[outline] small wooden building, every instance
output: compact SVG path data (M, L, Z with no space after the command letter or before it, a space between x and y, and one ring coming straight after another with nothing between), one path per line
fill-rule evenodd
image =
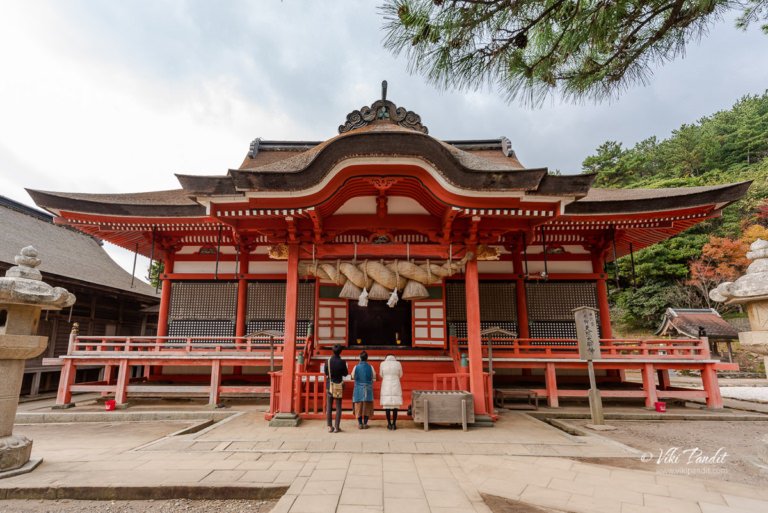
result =
M714 309L702 309L668 308L660 325L655 334L660 336L675 337L687 337L693 339L705 337L709 340L711 352L715 357L720 355L718 343L725 343L729 362L733 362L732 341L738 339L738 331L729 323Z
M594 175L552 175L544 168L527 168L519 161L508 138L444 141L431 137L418 115L383 98L348 114L335 136L321 142L254 140L240 165L222 175L177 175L181 189L120 195L29 191L36 203L54 214L57 222L165 262L157 338L79 336L65 357L59 404L66 404L73 389L115 393L118 403L156 383L189 383L189 393L208 393L214 405L221 395L269 390L272 400L268 415L320 417L325 399L320 367L334 344L346 345L345 357L351 360L365 347L375 368L387 353L394 353L403 364L405 405L414 389L470 389L476 414L492 415L492 387L524 386L556 407L560 398L587 397L585 362L578 357L573 308L587 305L598 309L603 358L595 364L605 397L642 397L649 406L664 397L705 398L710 408L722 407L715 370L731 367L710 357L709 348L699 340L620 340L613 337L608 301L606 263L673 236L702 221L718 216L724 207L743 197L750 183L687 188L614 190L592 188ZM668 385L669 369L700 369L704 390L672 390ZM84 363L103 365L107 370L105 381L72 387L70 372ZM493 341L493 376L489 376L488 346L480 331L496 326L517 336ZM621 381L624 369L641 369L645 383L641 389ZM147 365L146 383L130 382L129 368ZM284 333L280 339L248 336L266 329Z
M116 264L104 250L99 240L91 236L65 226L55 225L51 215L29 207L0 195L0 274L15 264L14 258L22 247L33 245L41 255L42 263L39 268L45 281L51 285L63 287L77 296L77 301L72 308L64 311L50 311L43 314L37 334L49 337L48 350L38 358L27 361L21 394L34 396L41 392L57 391L59 379L59 368L42 365L42 358L66 355L72 323L79 323L81 333L96 336L108 335L155 334L157 315L141 313L143 308L160 303L154 288L129 274ZM85 365L79 369L78 381L98 379L102 367Z

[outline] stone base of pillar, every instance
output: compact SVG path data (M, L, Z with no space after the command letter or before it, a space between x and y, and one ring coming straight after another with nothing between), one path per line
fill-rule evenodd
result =
M32 441L21 435L12 435L8 436L0 437L0 471L8 471L18 469L27 463L30 459L32 447Z
M23 466L13 470L4 471L0 471L0 480L5 478L9 478L25 474L30 472L36 468L42 463L43 459L41 457L36 459L31 459L25 464Z
M470 425L472 427L494 427L494 422L492 418L488 415L481 415L475 414L475 422Z
M269 425L271 427L296 427L301 423L301 418L295 413L278 413L270 420Z

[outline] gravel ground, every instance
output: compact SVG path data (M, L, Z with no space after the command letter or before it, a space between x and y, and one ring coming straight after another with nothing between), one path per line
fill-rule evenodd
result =
M277 502L271 501L224 500L182 500L132 501L89 501L67 500L14 500L0 501L0 513L171 513L205 513L209 512L224 513L265 513L271 510Z
M645 452L643 458L596 462L674 475L686 475L696 478L731 481L760 486L768 485L768 421L608 421L617 430L600 432L600 436L610 438ZM711 458L711 462L697 459L698 455ZM572 422L583 427L588 421Z
M729 398L755 402L764 403L768 403L768 387L757 386L753 387L742 387L737 386L733 387L721 387L721 395L725 398Z

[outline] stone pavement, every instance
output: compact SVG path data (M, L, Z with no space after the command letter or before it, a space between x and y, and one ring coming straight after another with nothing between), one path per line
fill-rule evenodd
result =
M456 429L439 428L425 432L409 422L402 422L396 432L387 431L380 421L368 430L358 431L353 421L342 422L343 434L327 434L321 421L304 422L299 428L270 428L257 407L247 407L228 418L194 434L174 434L191 425L188 421L164 422L109 422L58 424L19 424L16 430L34 440L34 455L45 458L43 464L32 473L0 481L0 494L4 488L85 486L189 485L206 486L288 486L288 490L272 511L298 513L369 511L405 513L432 512L489 512L480 494L487 493L551 509L574 512L610 512L621 513L661 511L726 512L767 511L768 490L723 481L698 479L586 463L568 458L638 458L637 451L597 435L571 436L519 412L505 412L495 428L475 428L466 433Z

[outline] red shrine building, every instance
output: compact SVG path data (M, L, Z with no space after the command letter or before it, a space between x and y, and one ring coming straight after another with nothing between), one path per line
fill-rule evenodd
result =
M384 98L349 114L336 136L322 142L254 140L241 165L221 175L177 175L181 189L116 195L29 191L36 203L56 216L56 221L164 263L157 337L71 335L68 354L48 363L63 366L57 404L67 407L75 390L114 394L118 404L126 404L130 396L161 390L207 396L215 406L223 395L270 393L269 418L318 418L324 410L325 392L321 369L335 343L347 347L342 355L352 363L365 348L375 369L388 353L402 362L405 406L412 390L470 390L476 415L493 418L493 394L498 389L522 389L545 399L554 408L562 398L587 397L586 362L579 358L573 310L584 305L598 309L601 359L594 361L602 397L639 398L648 406L663 398L704 398L710 408L722 408L716 370L737 368L711 357L706 339L615 339L612 332L607 287L612 261L675 235L704 220L719 216L725 206L743 197L750 183L653 190L592 189L593 175L552 175L544 168L525 168L517 158L508 139L443 141L431 137L418 115ZM701 371L703 390L675 389L668 380L670 369ZM99 382L73 383L77 367L102 365L104 375ZM625 370L641 370L643 386L623 381ZM133 377L140 365L144 377Z

